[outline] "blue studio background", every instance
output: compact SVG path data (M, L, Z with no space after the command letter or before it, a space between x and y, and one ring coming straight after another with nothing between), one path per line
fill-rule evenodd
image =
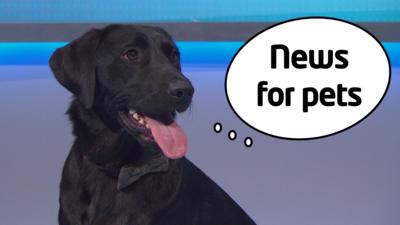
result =
M184 1L174 0L153 0L143 1L121 0L109 1L103 0L9 0L1 0L0 5L0 23L52 23L113 22L239 22L280 21L296 17L318 15L336 17L352 21L368 21L385 22L390 21L395 22L400 21L400 4L398 0L338 0L334 1L314 0L299 1L295 0L261 0L243 1L221 0L217 1L211 0Z
M326 16L339 18L355 22L388 22L393 23L400 22L400 0L355 0L351 1L345 0L330 1L312 0L299 1L291 0L269 0L237 1L225 0L215 1L211 0L193 1L183 1L173 0L169 1L157 0L142 1L122 0L111 1L99 0L0 0L0 24L50 24L55 23L68 24L91 23L110 23L143 22L161 23L170 22L180 23L217 22L277 22L304 16ZM56 47L66 43L11 43L0 43L0 64L46 64L49 55ZM180 43L181 50L184 54L183 60L187 63L209 63L226 64L243 42L229 43L207 43L203 42L191 43ZM384 43L393 65L399 66L400 51L400 45L395 43ZM25 57L18 57L22 50Z

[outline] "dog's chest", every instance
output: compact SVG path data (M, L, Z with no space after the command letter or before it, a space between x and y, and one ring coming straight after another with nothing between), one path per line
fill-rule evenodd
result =
M92 199L87 211L88 219L88 224L99 225L152 225L155 223L154 218L158 217L166 207L173 200L177 187L169 182L163 181L163 177L162 174L148 174L139 180L124 191L120 191L116 189L116 180L111 178L105 179L103 178L101 183L92 184Z

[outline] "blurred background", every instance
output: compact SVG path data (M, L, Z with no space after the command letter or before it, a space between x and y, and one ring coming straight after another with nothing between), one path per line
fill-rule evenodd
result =
M111 23L135 23L161 26L173 35L181 51L183 71L192 81L196 89L193 105L189 111L179 116L179 122L188 134L190 147L188 157L229 193L259 225L400 225L400 118L399 94L400 86L400 0L352 0L320 1L316 0L298 1L292 0L246 1L210 0L198 1L156 0L140 1L118 0L114 1L96 0L0 0L0 202L0 225L46 225L57 224L58 198L58 187L62 166L73 140L70 124L64 114L70 100L70 94L55 81L47 64L49 56L57 48L76 38L92 27L102 27ZM241 122L230 109L225 96L224 83L226 68L234 54L246 40L259 31L278 22L302 16L328 16L347 20L356 23L375 35L383 44L390 57L392 68L391 86L381 105L366 119L356 126L342 133L322 139L307 141L292 141L277 139L257 133ZM214 122L221 122L224 131L216 135L212 129ZM242 142L247 135L254 139L252 148L246 148ZM238 137L234 142L227 139L227 132L232 129L237 132Z

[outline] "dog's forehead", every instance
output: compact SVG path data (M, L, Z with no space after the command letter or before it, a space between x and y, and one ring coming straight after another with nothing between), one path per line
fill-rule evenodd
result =
M113 26L110 26L104 29L106 33L105 36L105 40L109 41L109 42L118 44L127 43L134 41L138 38L146 39L151 42L161 43L162 42L172 42L171 36L164 30L162 28L149 26L129 25L117 25Z

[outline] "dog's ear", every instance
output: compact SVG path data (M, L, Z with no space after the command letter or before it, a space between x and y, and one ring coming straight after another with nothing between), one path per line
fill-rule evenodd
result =
M57 49L52 55L49 61L50 66L55 76L59 83L75 95L82 104L87 108L91 108L93 104L95 91L95 53L101 37L101 30L97 29L92 29L79 38L65 46Z

